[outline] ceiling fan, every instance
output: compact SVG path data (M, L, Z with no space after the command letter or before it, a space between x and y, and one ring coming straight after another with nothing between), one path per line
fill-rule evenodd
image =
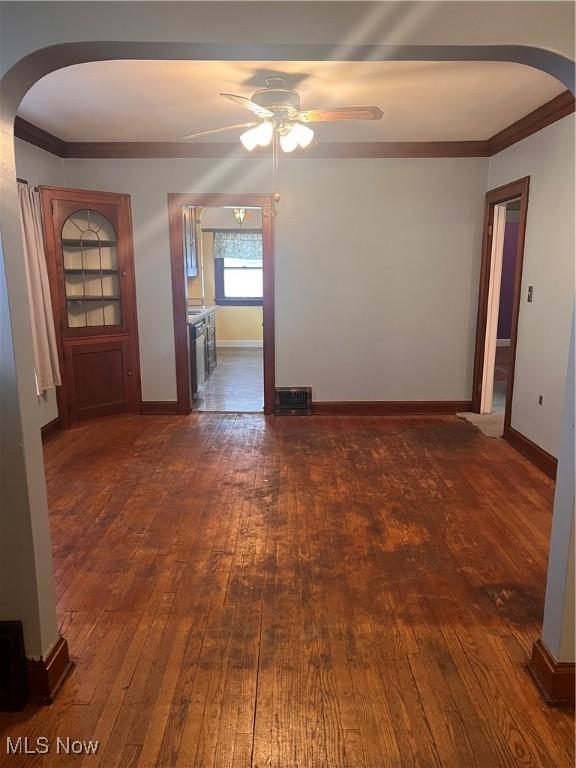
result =
M384 113L377 107L344 107L320 109L301 110L299 92L288 87L287 79L279 76L265 78L265 88L256 91L251 98L227 93L219 94L252 112L259 120L236 124L186 135L182 139L191 139L201 136L245 128L239 139L247 150L251 151L257 146L267 147L274 139L274 147L279 142L281 150L288 153L299 147L303 149L309 146L314 136L314 131L309 127L308 123L331 122L357 120L380 120Z

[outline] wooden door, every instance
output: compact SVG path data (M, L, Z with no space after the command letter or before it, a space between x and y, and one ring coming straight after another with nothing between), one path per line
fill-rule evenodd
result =
M125 412L138 412L140 401L140 384L132 234L129 196L81 190L44 187L40 189L44 232L54 315L62 371L62 384L58 392L59 414L64 427L79 419Z

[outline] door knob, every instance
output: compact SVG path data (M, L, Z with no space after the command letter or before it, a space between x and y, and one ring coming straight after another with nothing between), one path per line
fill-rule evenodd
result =
M132 372L130 369L127 373L128 376L132 376Z

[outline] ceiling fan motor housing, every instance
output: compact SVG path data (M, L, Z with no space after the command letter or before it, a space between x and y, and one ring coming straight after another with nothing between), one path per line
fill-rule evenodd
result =
M276 115L280 117L293 117L300 112L300 97L297 92L287 87L286 81L281 78L268 78L266 82L267 87L263 89L256 91L251 98L252 101L260 106L270 110Z

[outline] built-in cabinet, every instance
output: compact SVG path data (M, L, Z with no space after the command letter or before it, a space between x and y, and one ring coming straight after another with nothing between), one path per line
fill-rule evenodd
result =
M58 392L59 414L64 426L78 419L123 412L138 412L140 403L140 382L132 233L129 196L125 195L48 187L41 187L40 192L41 206L51 294L63 382Z

